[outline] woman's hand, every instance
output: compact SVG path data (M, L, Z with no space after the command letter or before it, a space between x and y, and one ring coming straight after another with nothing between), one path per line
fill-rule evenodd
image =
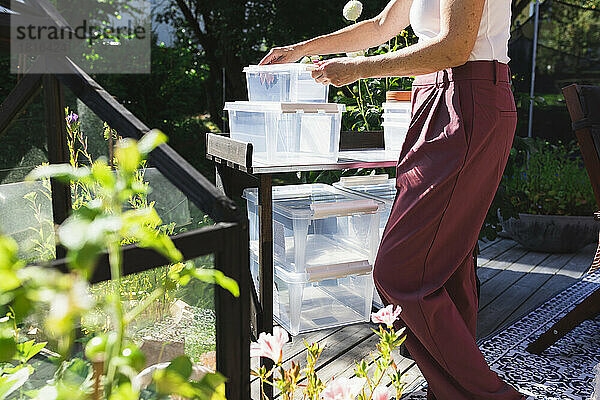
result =
M277 64L288 63L293 63L299 60L306 55L301 51L301 46L297 45L290 45L292 46L276 47L271 49L269 53L260 61L259 65Z
M361 61L361 57L356 58L337 58L318 63L316 69L312 72L312 76L316 81L325 85L331 84L337 87L341 87L354 82L361 78L360 69Z

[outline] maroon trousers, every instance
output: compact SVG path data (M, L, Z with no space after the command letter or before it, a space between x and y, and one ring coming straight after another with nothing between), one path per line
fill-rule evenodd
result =
M459 67L417 77L413 85L413 117L397 168L397 196L380 247L374 269L376 286L384 302L402 306L401 318L409 330L406 345L428 382L428 399L451 400L515 400L523 398L516 390L502 381L488 366L475 342L477 305L476 282L472 253L486 214L500 181L511 148L516 125L516 110L510 87L510 73L507 65L489 61L473 61Z

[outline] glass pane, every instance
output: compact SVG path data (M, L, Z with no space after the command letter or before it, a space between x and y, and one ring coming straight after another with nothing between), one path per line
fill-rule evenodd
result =
M215 224L203 211L197 207L172 183L157 169L153 167L145 167L140 169L140 178L149 188L149 192L147 196L147 204L152 204L160 217L164 226L169 228L170 234L175 234Z
M185 354L191 357L193 361L211 367L215 367L215 306L213 285L204 283L193 279L188 285L169 288L161 295L146 306L127 328L127 337L139 345L146 356L147 365L168 361L179 355ZM145 301L157 290L164 288L166 274L171 270L181 268L181 264L175 264L123 277L120 287L123 307L126 313ZM81 322L84 332L96 332L114 329L113 317L102 304L114 290L112 282L103 282L92 286L91 293L101 305ZM189 261L199 268L213 268L213 256L209 255Z
M7 130L0 138L0 184L13 183L23 181L26 175L38 165L42 163L48 162L46 132L45 134L44 106L42 96L38 93Z
M0 139L0 232L15 239L19 246L19 256L29 263L51 260L56 257L52 203L52 194L49 180L38 182L24 182L26 176L36 167L48 162L48 151L43 96L37 94ZM74 165L86 165L101 156L108 156L109 152L107 128L101 120L84 104L65 88L64 93L67 107L65 111L66 129L64 133L69 149L69 158ZM72 201L74 207L78 207L91 199L94 195L78 186L72 184Z
M50 184L48 180L41 182L24 182L26 175L39 165L48 162L44 115L44 108L42 96L37 94L0 138L0 233L10 236L17 241L19 248L19 257L29 262L52 260L55 256L55 248L52 207Z
M30 263L55 259L55 244L50 181L44 180L35 182L17 182L0 185L0 230L3 234L11 236L19 245L19 257Z

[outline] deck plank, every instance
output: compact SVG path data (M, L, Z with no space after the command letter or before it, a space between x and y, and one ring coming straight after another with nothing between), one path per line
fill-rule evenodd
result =
M517 243L511 240L507 239L499 239L487 247L481 250L478 256L478 265L483 265L499 256L512 248L516 247Z
M545 253L527 252L514 262L506 261L506 267L499 271L493 276L481 284L481 294L479 302L479 310L483 311L487 305L497 298L512 285L529 272L538 264L545 260L549 255Z
M554 254L544 259L536 265L527 273L522 273L520 277L514 276L509 277L498 274L496 278L514 282L509 285L504 292L497 294L495 298L479 309L477 329L479 337L485 337L500 328L510 317L517 308L530 297L535 295L540 287L553 276L553 274L569 262L573 255L558 255Z
M500 328L507 326L515 322L553 297L570 286L574 284L577 279L580 279L585 272L590 266L594 256L595 246L591 245L586 247L571 258L562 268L551 275L549 279L545 282L536 290L534 294L522 302L507 318L505 322Z
M478 267L477 272L482 288L491 279L501 272L509 268L509 266L518 261L528 253L527 250L519 246L514 246L491 260Z

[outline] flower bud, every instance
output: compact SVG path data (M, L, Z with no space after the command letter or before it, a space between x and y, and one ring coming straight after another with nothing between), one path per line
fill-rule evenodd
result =
M348 20L354 22L359 18L363 10L363 6L361 2L357 0L350 0L344 7L343 12L343 16Z

